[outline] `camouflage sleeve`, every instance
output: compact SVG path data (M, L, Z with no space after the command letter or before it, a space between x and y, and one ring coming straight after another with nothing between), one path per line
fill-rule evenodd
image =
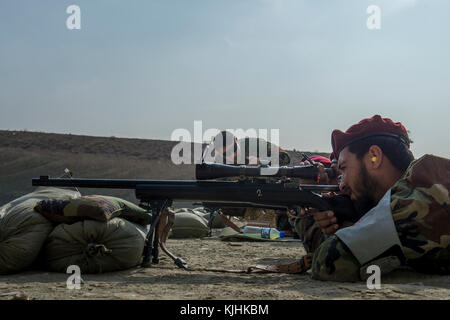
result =
M450 159L443 158L432 155L426 155L413 162L407 170L403 178L399 180L392 189L391 204L391 210L393 218L402 247L403 254L406 260L406 264L420 272L444 274L450 274L450 167Z
M323 234L320 228L316 224L313 217L310 216L298 215L294 221L294 227L296 232L299 236L299 238L302 242L305 249L308 253L312 253L320 246L322 242L326 240L327 236Z
M361 266L357 260L343 242L333 235L327 238L314 253L312 263L312 275L313 279L330 281L351 282L360 281L360 270Z
M413 188L406 181L401 181L395 186L391 204L391 208L394 221L402 247L403 253L406 259L406 263L417 271L426 273L443 274L450 274L450 212L447 203L450 203L450 199L448 195L448 190L441 185L434 185L429 188Z

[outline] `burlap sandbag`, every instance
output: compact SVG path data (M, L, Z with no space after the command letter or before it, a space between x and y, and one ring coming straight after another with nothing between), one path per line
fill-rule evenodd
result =
M38 256L42 246L53 227L51 222L38 213L33 210L36 203L42 200L50 198L57 199L69 199L81 196L78 192L70 190L55 188L39 188L34 192L23 196L10 202L0 208L0 274L4 274L18 272L32 265Z
M208 224L208 220L192 212L188 209L184 211L182 209L176 211L175 216L175 220L171 230L169 233L168 237L173 239L178 238L199 238L208 236L209 230Z
M207 223L211 228L216 229L221 229L226 227L226 225L223 220L219 215L217 212L208 212L205 210L200 210L197 208L192 210L194 211L192 212L204 218L208 221Z
M114 218L106 222L100 222L92 220L86 220L70 224L60 224L49 235L43 251L45 264L50 270L65 273L70 265L77 265L80 269L82 273L100 273L127 269L135 266L140 263L145 243L147 229L140 225L134 224L122 218Z

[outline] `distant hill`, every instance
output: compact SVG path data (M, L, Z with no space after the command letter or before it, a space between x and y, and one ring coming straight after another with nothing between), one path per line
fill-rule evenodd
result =
M10 131L0 130L0 206L33 190L31 183L31 178L46 175L57 177L63 174L66 167L73 172L75 177L89 178L170 179L184 180L195 178L195 165L174 165L170 159L171 149L179 142L159 140L85 136L81 135L46 133L22 131ZM136 202L133 190L113 190L83 189L82 194L107 194L124 198L131 201ZM301 158L301 153L297 151L288 151L292 160L291 165L297 165ZM318 154L328 156L327 152Z

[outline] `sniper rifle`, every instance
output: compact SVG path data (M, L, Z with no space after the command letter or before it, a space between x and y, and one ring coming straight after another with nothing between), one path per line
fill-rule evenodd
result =
M329 198L319 195L325 192L339 192L338 186L328 185L304 185L292 181L291 178L316 179L320 173L317 165L293 167L235 166L208 163L196 164L196 180L145 180L111 179L51 178L47 175L32 179L32 186L55 186L60 187L134 189L141 207L152 212L152 222L147 235L142 266L147 268L153 263L159 263L159 241L155 233L160 222L160 214L173 204L173 200L183 200L200 201L206 206L214 208L233 207L252 207L291 210L298 210L302 208L315 208L320 211L333 210L339 223L343 221L356 221L360 218L356 213L349 197L343 195L339 195ZM187 263L182 259L174 256L162 246L163 251L172 258L177 266L185 268ZM217 181L211 180L226 177L239 177L237 181ZM273 174L269 176L263 175L261 169L270 169Z

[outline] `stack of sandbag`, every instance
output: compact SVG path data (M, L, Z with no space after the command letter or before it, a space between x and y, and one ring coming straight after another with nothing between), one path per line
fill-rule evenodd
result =
M119 198L96 195L91 196L84 196L66 201L61 201L53 199L42 200L35 209L52 222L59 223L49 235L43 250L43 259L48 269L58 272L65 272L70 265L77 265L83 273L98 273L128 269L137 265L141 262L147 231L152 217L150 213L128 201Z
M189 208L183 208L175 209L175 220L171 230L169 233L168 237L173 239L188 238L199 238L208 236L211 228L224 228L225 225L222 219L215 213L211 213L201 207L193 209Z
M18 272L31 266L38 257L40 250L53 228L52 223L35 211L34 208L39 201L51 198L63 201L73 199L80 197L79 193L75 191L57 188L38 188L35 192L28 194L10 202L0 208L0 274L4 274Z

